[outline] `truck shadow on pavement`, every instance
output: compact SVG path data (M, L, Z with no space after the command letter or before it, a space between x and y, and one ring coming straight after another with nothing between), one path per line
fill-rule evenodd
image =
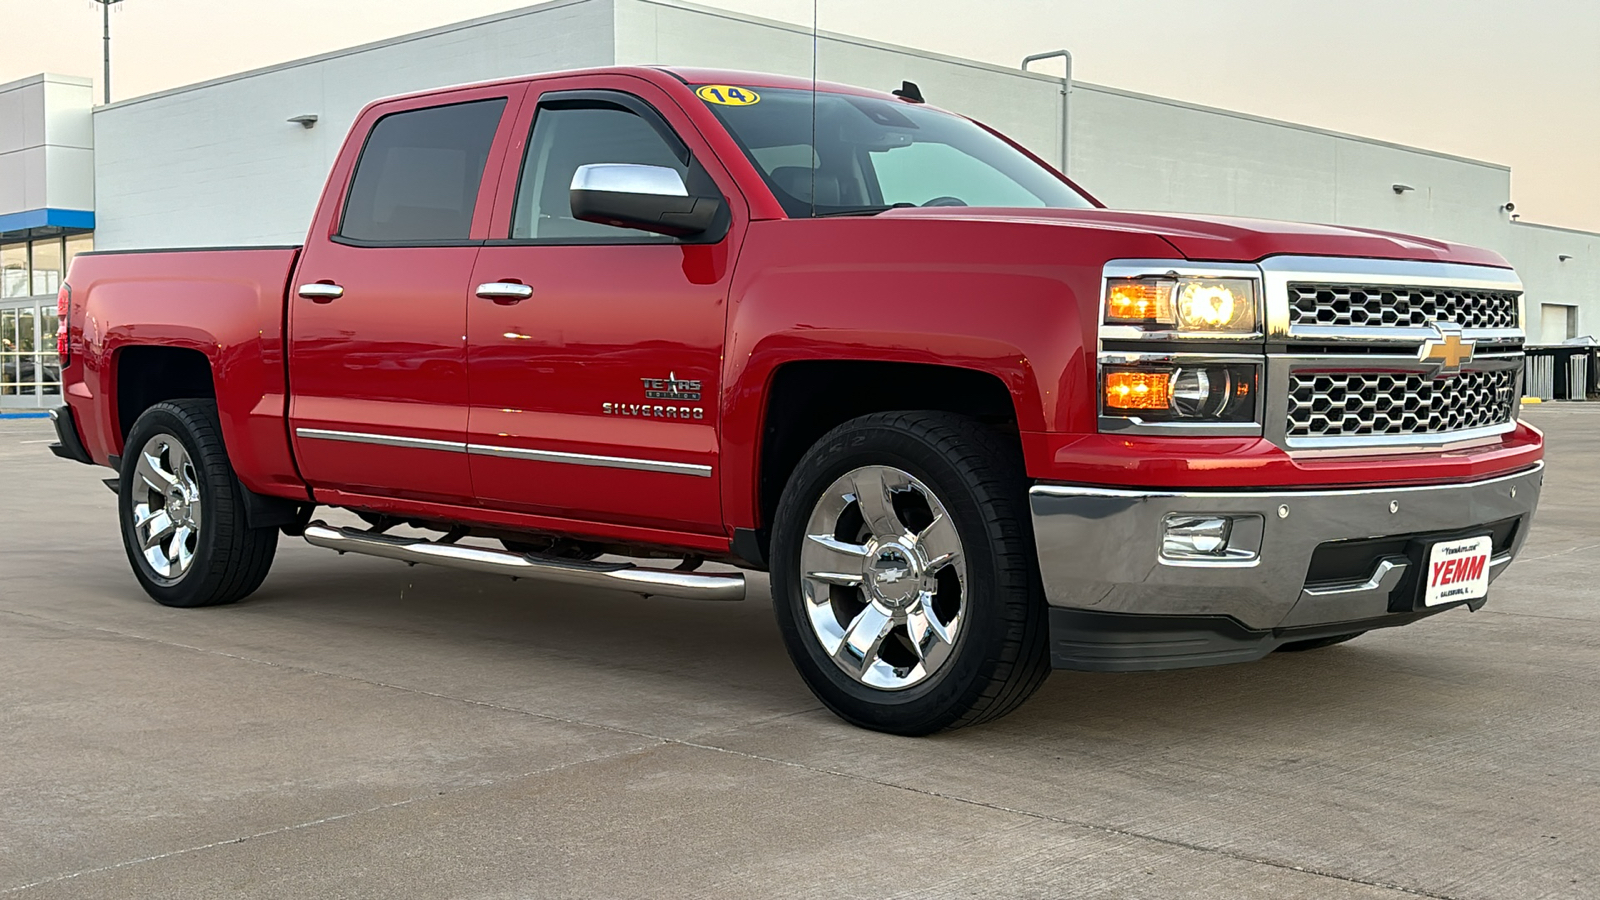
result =
M793 669L776 630L764 577L755 575L744 603L702 603L575 589L349 558L341 560L297 551L287 553L259 593L225 614L280 621L295 632L312 623L321 643L353 649L365 676L404 684L435 668L457 673L461 684L512 684L561 684L572 689L551 708L539 706L553 698L532 688L521 699L531 710L583 719L584 697L606 689L650 698L652 721L671 714L671 704L718 707L729 726L787 713L825 725L835 720L814 701ZM1022 709L989 726L950 733L939 740L982 741L985 734L1033 734L1052 742L1074 735L1100 744L1114 731L1115 742L1235 742L1252 733L1305 738L1391 717L1400 723L1474 702L1484 665L1457 644L1463 611L1407 628L1369 634L1349 644L1306 653L1274 654L1259 662L1170 672L1110 674L1057 671ZM626 702L593 696L611 710L607 719L627 718Z

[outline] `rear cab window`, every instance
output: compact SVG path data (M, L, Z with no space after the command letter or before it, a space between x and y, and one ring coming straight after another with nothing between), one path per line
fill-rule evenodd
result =
M398 112L380 118L369 134L355 168L338 235L351 241L381 243L406 243L468 240L482 177L490 155L493 141L507 102L504 97Z

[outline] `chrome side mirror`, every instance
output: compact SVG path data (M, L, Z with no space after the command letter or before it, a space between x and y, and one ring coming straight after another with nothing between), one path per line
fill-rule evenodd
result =
M679 173L672 168L635 164L604 163L583 165L576 170L570 188L571 213L579 220L680 237L704 234L715 224L723 205L721 197L692 197Z

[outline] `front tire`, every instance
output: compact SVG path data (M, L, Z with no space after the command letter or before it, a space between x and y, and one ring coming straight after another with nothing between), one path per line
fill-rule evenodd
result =
M1020 453L991 430L971 419L937 411L871 414L845 423L826 434L802 457L782 495L773 526L772 587L778 623L791 657L812 692L836 715L861 727L903 735L920 735L995 719L1018 707L1049 675L1046 610L1035 561Z
M128 434L122 462L118 507L124 548L140 585L156 601L167 606L188 608L233 603L255 591L264 580L274 559L278 529L246 527L243 499L223 443L214 401L187 399L160 403L143 412Z

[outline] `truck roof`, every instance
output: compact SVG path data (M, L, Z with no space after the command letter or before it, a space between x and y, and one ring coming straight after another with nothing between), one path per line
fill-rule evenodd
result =
M807 78L737 70L684 67L614 66L546 72L516 77L452 85L377 98L369 104L444 94L452 91L491 86L530 83L556 78L616 75L636 77L664 86L669 80L688 85L725 84L758 88L810 90L814 82ZM872 97L893 101L900 99L888 92L872 90L852 85L819 80L814 84L819 91Z

